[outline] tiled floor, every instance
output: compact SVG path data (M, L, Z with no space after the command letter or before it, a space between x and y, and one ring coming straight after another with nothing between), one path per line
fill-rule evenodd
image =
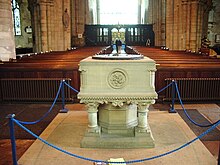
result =
M185 108L188 109L196 109L208 119L209 121L214 122L220 118L220 107L216 104L184 104ZM4 139L0 141L0 152L6 154L0 154L0 165L3 165L8 164L8 165L12 164L10 152L10 141ZM219 141L202 141L203 145L204 144L211 154L209 155L213 155L216 160L218 159L219 145ZM33 140L25 139L27 140L17 140L17 155L19 159L21 155L22 155L27 148L33 143ZM166 104L154 104L156 105L150 107L150 111L152 112L160 110L161 111L166 111L166 109L170 107ZM77 104L72 105L68 104L69 108L74 110L75 111L84 111L85 107L81 105ZM177 109L181 109L180 105L175 105L176 110ZM162 164L166 164L161 159ZM52 154L50 157L56 156ZM41 164L39 163L35 162L35 164ZM169 112L168 114L165 116L169 116ZM81 113L85 113L83 112L78 112ZM53 140L53 137L49 137L52 138ZM76 152L80 153L79 151ZM176 114L174 115L179 115L177 114ZM67 157L63 158L66 159L66 158Z
M21 120L28 121L32 121L40 118L46 112L47 112L51 105L52 104L45 104L47 103L41 104L12 104L8 103L10 104L0 104L0 157L0 165L12 165L12 159L11 148L9 132L8 119L5 117L9 114L16 114L16 118ZM35 140L33 137L24 131L15 126L16 139L17 153L17 158L19 159L23 154ZM53 109L53 110L47 118L39 124L38 125L28 126L29 130L30 129L39 135L47 126L56 115L60 109L60 105L58 103Z
M220 119L220 107L216 104L212 103L214 104L184 104L184 106L186 110L189 109L197 109L200 113L201 114L209 121L212 123L213 123ZM182 109L181 105L175 105L175 108L178 109ZM220 126L217 127L220 129Z
M213 123L219 120L220 120L220 108L218 104L210 103L208 104L184 104L184 108L187 110L192 109L197 109L200 113L201 114L211 123ZM220 134L218 138L219 140L219 141L202 141L203 143L209 150L214 156L217 160L218 158L220 147L220 136ZM181 105L175 105L175 108L178 109L182 109ZM220 130L220 124L217 128Z

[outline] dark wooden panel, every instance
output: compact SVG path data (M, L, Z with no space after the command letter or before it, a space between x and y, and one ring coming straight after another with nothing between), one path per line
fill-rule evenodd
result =
M90 45L94 46L101 45L105 45L107 46L113 44L112 41L112 29L116 28L118 30L121 28L125 29L125 43L128 45L146 45L146 42L148 38L149 38L151 42L151 46L154 46L154 38L153 25L151 24L138 24L136 25L86 25L85 28L85 33L86 45ZM105 34L104 32L104 28L108 33L109 34Z

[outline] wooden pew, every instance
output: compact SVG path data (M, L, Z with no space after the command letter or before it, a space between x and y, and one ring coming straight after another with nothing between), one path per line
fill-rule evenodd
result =
M106 49L104 47L85 47L74 50L58 52L52 52L35 55L28 56L24 58L18 59L17 58L17 62L5 62L2 64L0 64L0 77L3 78L63 78L68 78L72 79L71 85L78 90L80 90L80 81L78 67L80 60L98 53L101 54L106 53L111 50L111 46ZM135 53L139 53L149 57L155 60L157 64L156 79L155 85L157 91L162 88L166 85L165 80L167 78L173 78L182 77L187 78L196 77L200 78L211 77L220 77L220 59L214 59L207 56L203 56L198 54L189 53L182 51L167 51L154 48L136 46L134 47L128 47L131 54ZM75 99L77 94L73 93ZM159 96L163 97L164 93Z

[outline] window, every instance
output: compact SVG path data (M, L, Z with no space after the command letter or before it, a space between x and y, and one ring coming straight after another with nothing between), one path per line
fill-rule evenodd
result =
M111 24L137 24L138 22L138 0L100 0L100 24L104 24L108 25Z
M17 4L16 0L13 0L11 1L12 5L12 14L14 22L14 34L17 36L21 35L21 28L20 15L20 11L18 3Z

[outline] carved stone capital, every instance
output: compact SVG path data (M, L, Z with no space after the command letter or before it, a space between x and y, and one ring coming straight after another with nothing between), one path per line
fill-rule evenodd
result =
M89 102L91 103L87 103L86 105L88 113L94 113L98 112L98 109L99 103L95 102Z
M79 71L82 72L86 72L86 70L81 68L80 66Z
M148 72L156 72L158 70L156 69L152 69L148 70Z
M138 112L141 113L141 112L144 113L150 111L148 109L150 105L154 103L156 101L152 100L147 100L149 101L138 102L137 106L138 108Z
M149 110L148 111L149 105L139 105L137 106L138 108L138 113L147 113Z

